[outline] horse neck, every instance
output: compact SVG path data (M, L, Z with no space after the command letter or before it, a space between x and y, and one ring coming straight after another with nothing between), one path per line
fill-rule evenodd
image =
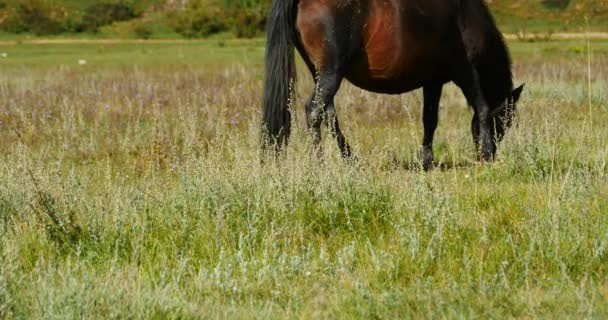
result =
M513 84L511 68L511 61L507 47L499 31L496 28L487 38L485 42L486 46L483 55L479 57L477 64L478 71L480 75L481 85L484 96L491 109L498 107L509 97L513 88Z

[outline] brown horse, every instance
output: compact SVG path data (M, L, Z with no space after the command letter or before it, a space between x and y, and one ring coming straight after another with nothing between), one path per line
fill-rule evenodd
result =
M265 85L263 103L263 130L267 139L265 145L273 145L279 148L286 143L290 133L291 114L289 109L290 87L295 78L294 47L298 50L315 80L315 89L306 106L307 124L312 136L313 145L319 146L321 124L324 118L344 157L349 157L352 151L340 129L334 105L334 98L343 78L365 90L381 93L399 94L423 87L424 107L423 167L427 171L433 164L432 143L438 120L438 108L443 85L451 80L460 88L473 109L472 132L476 145L481 144L481 158L487 161L494 157L496 146L511 123L523 85L513 91L511 60L503 38L483 0L274 0L268 20Z

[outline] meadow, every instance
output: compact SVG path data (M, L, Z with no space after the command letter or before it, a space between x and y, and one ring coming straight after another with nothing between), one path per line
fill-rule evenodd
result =
M0 319L50 319L329 318L353 319L417 318L607 318L608 310L608 41L510 42L516 83L527 82L515 125L500 146L496 162L478 163L470 132L471 113L459 91L451 85L444 91L435 145L437 168L427 174L421 170L418 155L422 132L420 91L398 96L372 95L345 83L336 100L341 125L359 160L353 164L341 161L335 142L324 135L322 160L310 155L302 108L311 90L311 78L301 66L294 105L295 127L291 144L278 160L259 152L259 123L264 51L262 40L205 40L201 41L9 42L0 43Z

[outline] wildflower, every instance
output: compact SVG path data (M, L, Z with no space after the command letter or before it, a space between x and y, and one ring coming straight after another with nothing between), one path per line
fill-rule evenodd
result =
M8 56L8 54L6 53L2 53L1 52L0 57L5 58L9 57Z
M81 59L79 59L78 62L79 65L85 65L87 64L87 60Z

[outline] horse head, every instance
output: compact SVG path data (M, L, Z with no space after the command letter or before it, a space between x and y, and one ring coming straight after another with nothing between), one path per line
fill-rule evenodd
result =
M500 142L503 138L506 132L511 126L517 110L517 103L520 98L525 85L523 84L510 92L507 98L491 111L492 131L492 136L495 142L496 143ZM479 133L480 135L479 119L474 116L471 126L474 141L477 145L479 142Z

